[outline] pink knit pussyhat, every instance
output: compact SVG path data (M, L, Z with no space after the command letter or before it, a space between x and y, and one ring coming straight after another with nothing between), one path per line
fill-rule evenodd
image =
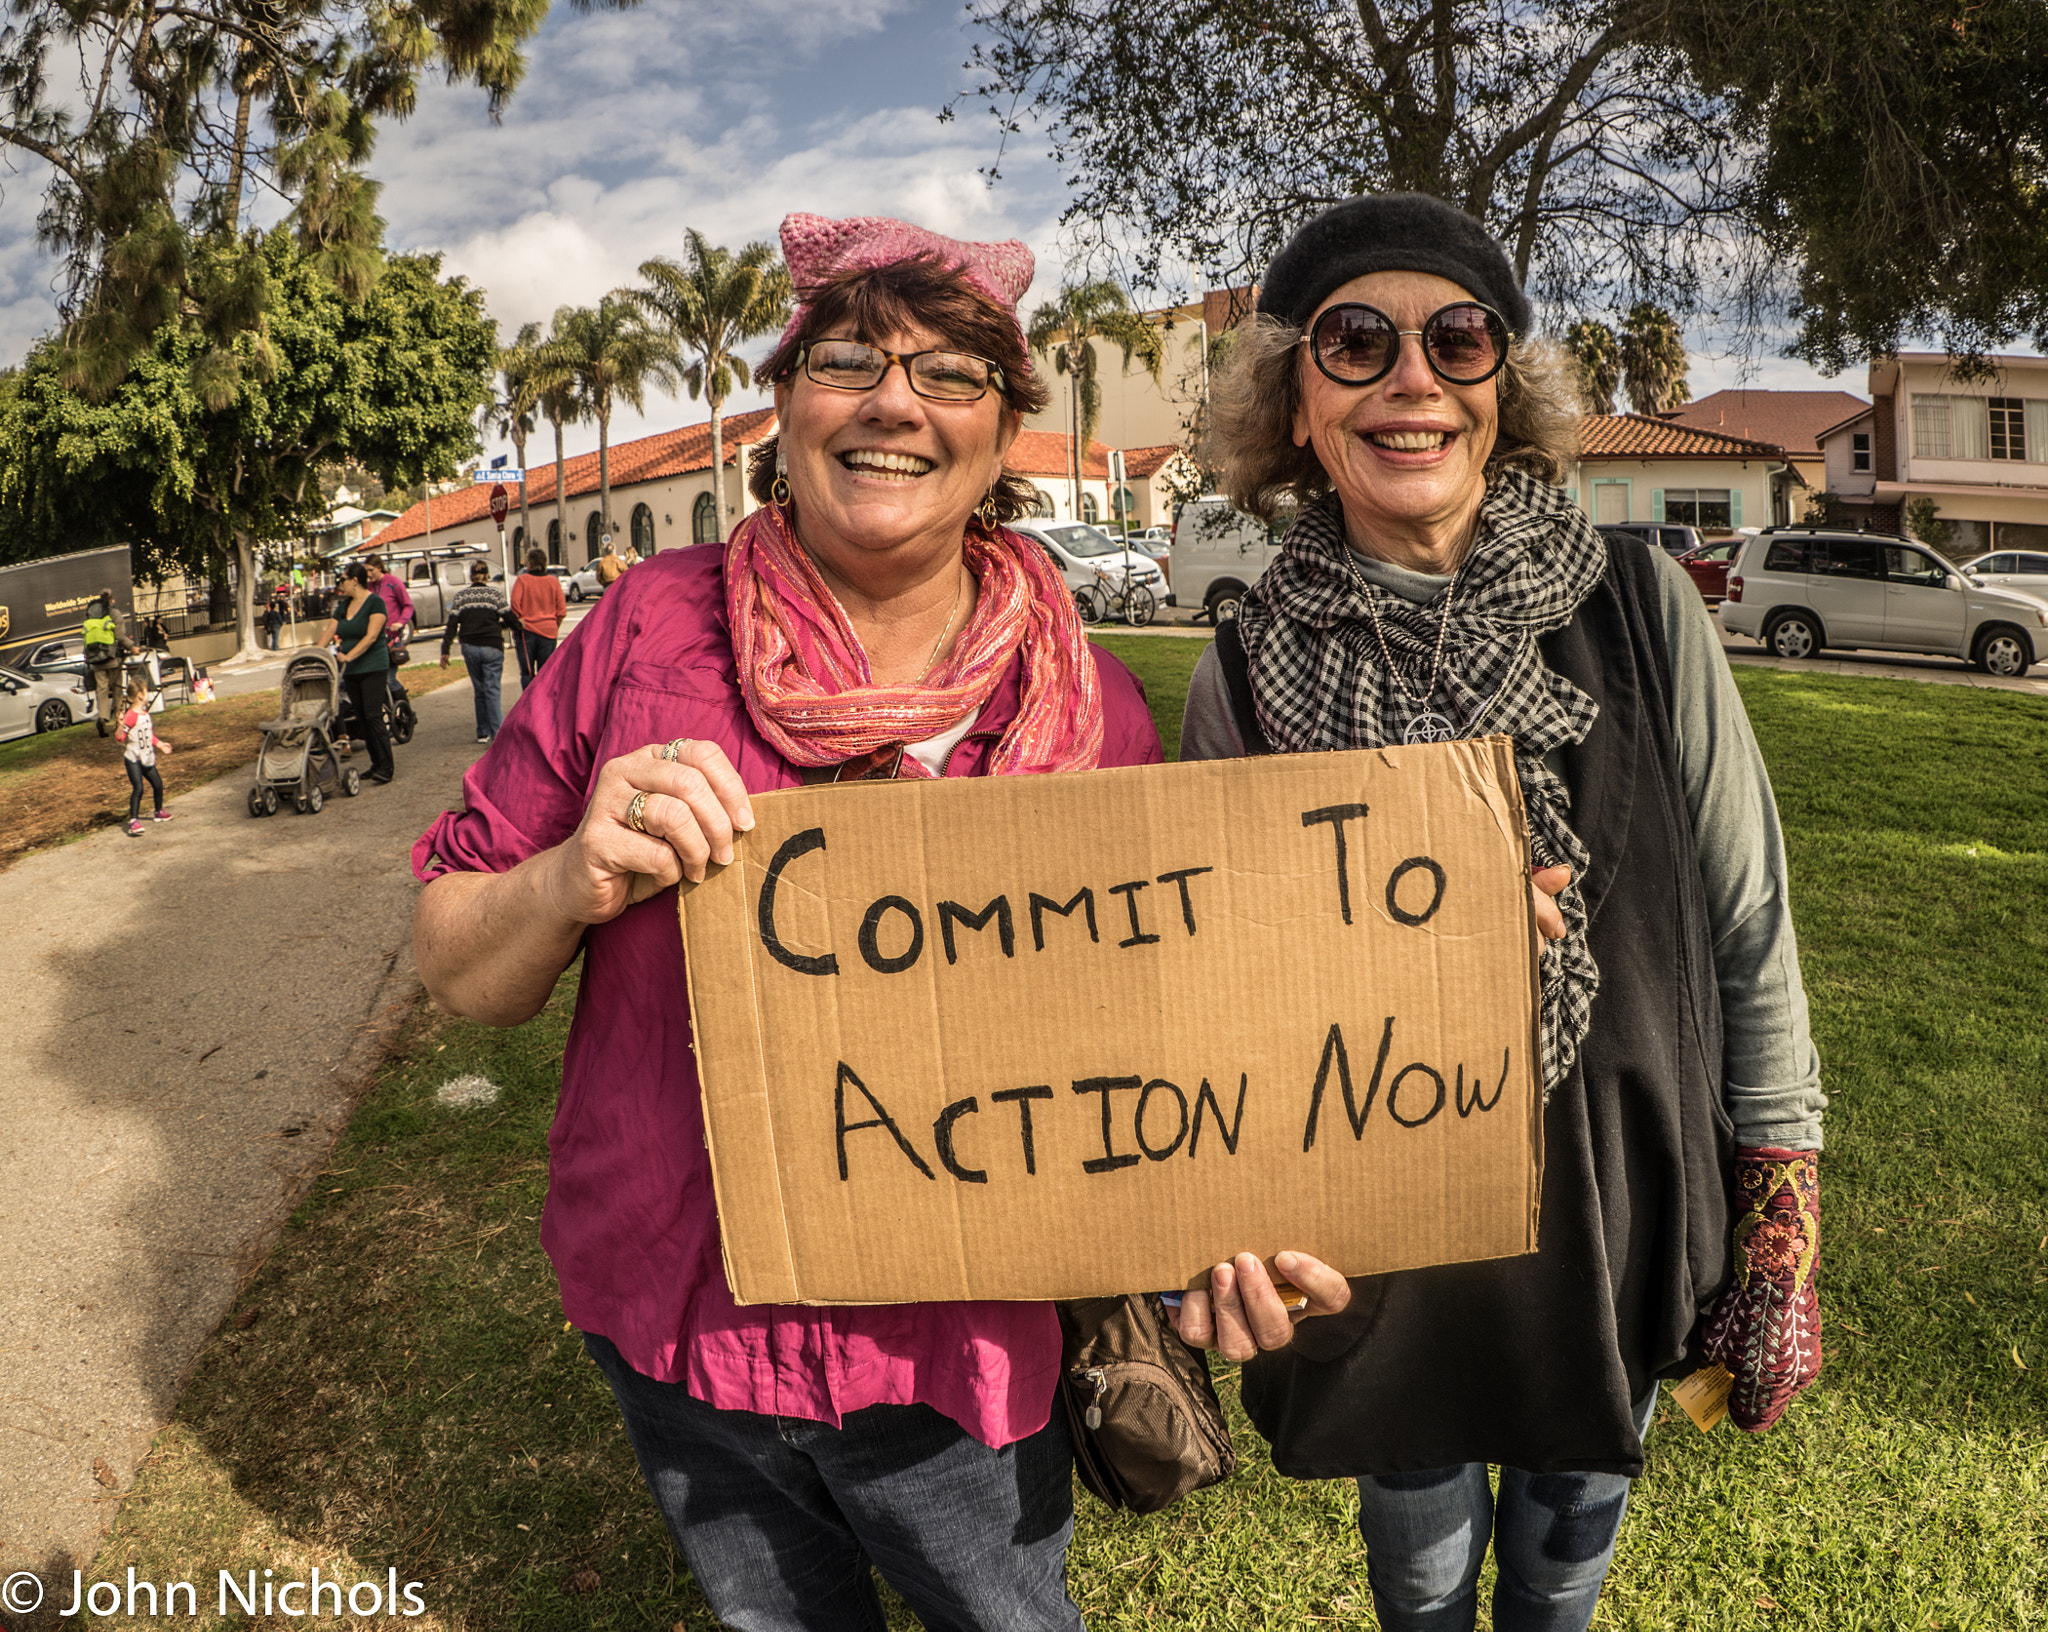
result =
M967 282L1014 318L1017 306L1032 281L1036 261L1028 247L1018 240L983 243L956 240L903 221L885 217L861 217L833 220L812 214L792 213L781 223L780 238L798 303L781 339L785 344L800 332L809 308L809 295L833 279L852 271L871 270L922 255L935 255L960 268Z

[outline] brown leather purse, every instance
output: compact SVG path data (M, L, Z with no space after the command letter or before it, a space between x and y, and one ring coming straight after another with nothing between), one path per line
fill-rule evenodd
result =
M1077 1466L1083 1485L1112 1508L1146 1514L1159 1512L1190 1492L1221 1482L1236 1470L1237 1460L1204 1355L1181 1342L1156 1294L1077 1300L1056 1305L1064 1338L1060 1395L1071 1426Z

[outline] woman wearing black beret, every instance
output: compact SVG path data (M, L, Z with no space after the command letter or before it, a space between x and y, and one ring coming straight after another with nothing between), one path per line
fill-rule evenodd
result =
M1255 1255L1217 1265L1179 1317L1184 1338L1244 1362L1244 1402L1285 1474L1357 1477L1368 1575L1382 1626L1393 1632L1472 1628L1488 1543L1500 1570L1491 1613L1499 1632L1583 1632L1598 1602L1660 1382L1716 1360L1734 1374L1730 1411L1745 1429L1766 1429L1819 1371L1817 1163L1824 1098L1808 1029L1777 814L1763 765L1699 594L1661 550L1601 538L1566 489L1576 455L1578 402L1562 357L1529 341L1530 308L1501 250L1477 223L1437 199L1400 195L1350 200L1305 225L1274 261L1213 390L1212 458L1235 505L1264 519L1295 510L1283 552L1197 667L1182 737L1184 759L1512 734L1529 819L1541 961L1545 1157L1537 1253L1350 1280L1304 1254L1280 1253L1274 1267L1309 1296L1291 1315Z

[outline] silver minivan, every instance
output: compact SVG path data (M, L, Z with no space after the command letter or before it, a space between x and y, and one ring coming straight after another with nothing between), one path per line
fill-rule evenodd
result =
M1770 529L1749 540L1730 574L1720 618L1724 631L1755 637L1784 659L1814 657L1825 648L1884 650L1959 657L1996 676L2018 676L2048 651L2048 604L1985 585L1916 542L1901 537L1807 529Z

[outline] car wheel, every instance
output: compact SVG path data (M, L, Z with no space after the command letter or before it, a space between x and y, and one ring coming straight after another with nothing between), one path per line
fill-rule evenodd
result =
M567 597L570 601L580 603L584 597L581 587L572 582L568 587Z
M2008 626L1994 626L1982 631L1978 641L1975 658L1976 665L1984 672L1995 676L2011 678L2022 676L2033 661L2033 653L2026 635Z
M39 734L67 728L72 722L69 708L62 700L53 698L45 701L36 711L34 718L35 729Z
M1155 616L1157 603L1152 591L1145 585L1133 585L1126 591L1124 613L1127 623L1134 627L1143 627L1150 624Z
M1766 634L1766 643L1774 655L1784 659L1799 660L1818 656L1822 648L1822 639L1818 623L1807 615L1795 613L1784 615L1775 620Z
M1213 627L1235 619L1239 614L1242 590L1231 589L1212 594L1205 604Z
M341 792L347 797L356 797L361 791L361 777L359 771L352 766L343 770L339 783Z
M1093 589L1083 588L1074 592L1076 606L1083 623L1091 625L1100 622L1104 614L1099 596Z

